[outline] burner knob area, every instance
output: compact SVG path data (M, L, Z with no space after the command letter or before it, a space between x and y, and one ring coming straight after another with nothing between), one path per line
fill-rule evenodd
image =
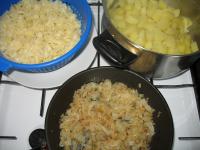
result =
M48 150L45 136L45 130L43 129L37 129L35 130L30 134L29 139L29 143L32 148L32 150Z

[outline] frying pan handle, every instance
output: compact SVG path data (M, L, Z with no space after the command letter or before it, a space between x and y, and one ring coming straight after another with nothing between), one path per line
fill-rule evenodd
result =
M93 39L93 44L94 46L101 55L108 61L112 64L116 65L120 67L128 67L136 58L138 56L130 52L126 49L122 47L119 43L116 42L107 30L106 29L103 33Z

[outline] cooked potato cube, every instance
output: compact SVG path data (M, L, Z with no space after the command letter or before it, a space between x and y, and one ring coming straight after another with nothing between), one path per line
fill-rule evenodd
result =
M198 46L196 42L194 42L189 34L189 28L192 24L192 21L188 18L184 17L180 15L181 13L179 9L176 9L169 6L162 0L126 0L120 1L120 0L116 2L117 8L109 9L109 13L111 18L111 20L118 30L131 41L147 49L157 52L165 54L188 54L194 52L198 50Z

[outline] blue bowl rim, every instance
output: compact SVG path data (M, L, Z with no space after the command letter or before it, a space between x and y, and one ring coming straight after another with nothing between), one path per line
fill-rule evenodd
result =
M85 1L85 6L87 7L87 11L86 13L88 18L88 22L86 26L86 28L84 32L81 36L79 41L73 48L63 55L53 60L47 62L36 64L28 64L18 63L1 56L0 55L0 60L5 64L7 65L7 70L14 70L12 69L28 71L31 70L39 70L45 68L50 67L54 65L60 63L58 62L62 62L68 58L69 58L80 51L81 49L87 41L91 31L92 25L92 12L90 7L86 1L87 0L83 0L84 3ZM67 2L62 2L65 3Z

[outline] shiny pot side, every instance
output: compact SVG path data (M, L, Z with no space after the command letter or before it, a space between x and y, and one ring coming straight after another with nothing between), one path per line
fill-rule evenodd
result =
M200 57L200 53L199 52L189 55L178 56L174 55L175 56L169 55L164 55L145 50L135 54L126 49L113 39L113 37L109 34L107 30L105 30L101 35L95 38L94 37L93 43L98 52L108 61L111 65L123 68L127 68L137 72L146 77L157 79L165 79L169 78L174 77L188 70L196 60Z

